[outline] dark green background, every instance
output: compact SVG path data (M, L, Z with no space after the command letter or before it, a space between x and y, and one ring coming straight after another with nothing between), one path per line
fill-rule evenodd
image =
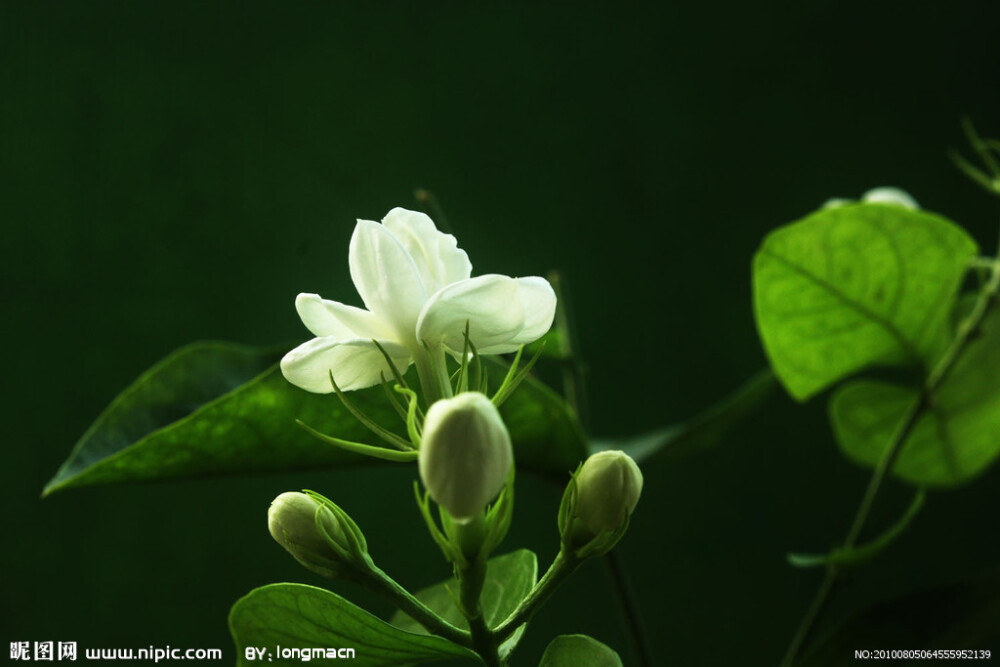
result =
M319 583L269 540L265 509L277 492L307 486L332 496L366 528L374 558L407 585L420 586L448 575L411 502L412 467L86 489L39 500L39 492L87 425L119 390L168 351L197 338L264 343L307 338L292 308L295 293L306 290L356 303L345 260L354 218L378 219L393 205L412 206L415 185L437 192L477 273L537 274L558 267L569 277L589 378L594 433L627 434L690 417L765 364L751 313L749 264L765 232L812 210L830 196L853 196L884 183L906 187L923 205L963 223L986 248L996 244L997 206L950 166L945 149L962 145L958 119L967 112L987 134L1000 134L1000 70L991 3L674 3L648 7L375 4L361 7L109 3L69 5L4 3L0 8L0 178L3 423L3 641L76 640L84 647L144 646L221 647L233 658L225 620L230 603L256 585L283 580ZM677 464L651 464L632 530L621 547L647 619L659 664L774 664L818 582L818 573L791 570L782 559L786 550L823 550L843 535L868 475L839 457L829 432L822 398L798 407L781 394L715 451ZM898 592L967 576L1000 561L996 524L1000 471L994 469L964 490L933 495L916 526L885 556L863 571L832 609L832 620ZM554 633L586 632L631 655L599 564L579 574L529 630L518 664L533 664ZM503 548L530 546L546 561L554 554L558 490L522 475L515 526ZM886 524L904 507L906 494L894 486L879 505L873 524Z

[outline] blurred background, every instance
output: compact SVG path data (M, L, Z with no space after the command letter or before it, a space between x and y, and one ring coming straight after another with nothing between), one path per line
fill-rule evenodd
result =
M86 427L121 389L168 352L197 338L267 343L308 339L292 307L300 290L358 304L348 273L347 247L356 217L379 220L392 206L414 206L414 187L436 192L477 273L536 274L559 268L569 281L589 383L593 433L623 436L683 420L718 400L766 364L752 319L749 268L752 255L766 232L813 210L830 196L855 197L875 185L902 186L924 206L962 223L988 249L997 243L997 205L951 166L946 149L965 147L958 121L967 113L987 137L1000 135L1000 71L992 3L664 3L654 6L546 5L275 5L182 3L4 4L0 7L0 299L3 315L2 605L2 641L74 640L87 647L219 647L234 658L225 618L232 602L255 586L282 580L321 584L271 541L264 522L269 501L281 491L309 487L331 496L365 528L376 561L413 589L449 576L412 503L413 469L393 467L84 489L39 499L40 492ZM840 457L827 425L824 397L797 406L781 391L715 450L683 461L649 465L642 501L621 551L645 615L658 665L775 664L819 582L820 572L792 570L783 559L787 550L822 551L843 537L869 475ZM963 490L933 494L914 527L836 599L825 626L895 594L972 575L1000 562L1000 469L994 468ZM635 663L603 570L597 562L578 574L529 629L516 664L534 664L552 635L582 631L610 644ZM558 489L524 474L519 481L515 525L501 550L530 546L546 565L555 552ZM887 526L906 506L908 491L893 482L879 501L871 526ZM351 588L340 588L350 598L390 611Z

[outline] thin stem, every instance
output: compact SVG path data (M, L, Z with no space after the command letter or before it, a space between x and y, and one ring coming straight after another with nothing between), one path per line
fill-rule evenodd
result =
M486 623L481 603L481 595L486 576L487 566L484 560L480 558L480 553L486 534L485 514L481 513L467 522L452 524L452 541L462 552L465 561L458 563L456 574L459 581L460 592L459 597L460 607L468 621L471 632L471 645L488 667L500 667L501 663L497 648L500 642Z
M563 366L563 393L585 429L589 424L588 395L585 374L585 366L579 355L579 342L577 338L567 280L563 274L557 271L550 271L548 278L557 297L556 327L564 333L563 347L567 357ZM612 550L604 558L613 593L624 613L624 624L641 667L651 667L654 663L637 599L629 586L622 558Z
M842 548L849 549L855 546L862 533L883 480L891 471L909 436L928 406L932 395L951 372L973 333L978 329L991 305L995 303L1000 285L1000 259L994 259L991 267L992 273L989 281L983 287L970 315L961 324L954 340L939 362L928 376L918 396L910 405L899 428L895 432L886 451L875 470L846 536ZM819 618L828 605L831 596L838 584L840 571L839 566L832 566L827 569L825 577L810 606L802 619L781 663L783 667L791 667L803 647L811 635Z
M420 624L430 632L443 637L463 646L472 647L471 634L449 623L438 615L383 571L372 564L367 576L360 580L370 590L386 598L401 610Z
M500 660L497 648L500 642L494 633L487 625L482 608L480 598L486 574L486 564L477 560L469 563L467 567L459 569L458 575L460 587L460 599L462 608L466 615L470 627L472 648L477 652L488 667L500 667Z
M515 611L495 629L495 634L501 642L511 635L519 626L528 621L531 617L552 595L555 591L577 568L581 562L561 550L542 578L522 601Z
M633 590L628 580L620 555L615 548L604 555L603 561L619 595L619 601L627 621L626 625L639 660L639 665L650 666L654 664L651 649L646 640L646 631L643 620L638 611L639 607Z
M559 271L552 271L547 275L557 297L556 328L564 333L563 347L566 357L563 367L563 393L584 427L588 426L589 414L583 364L578 353L578 342L573 321L573 316L566 278Z

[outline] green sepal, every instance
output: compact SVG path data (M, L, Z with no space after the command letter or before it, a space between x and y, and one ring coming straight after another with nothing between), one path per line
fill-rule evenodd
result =
M412 445L401 437L389 431L378 424L367 416L350 401L334 380L333 374L331 369L329 375L332 386L337 396L341 401L344 406L354 417L373 433L380 438L398 449L406 451L412 449Z
M486 537L480 550L479 557L481 561L486 561L491 553L496 549L505 537L510 527L513 515L515 470L512 465L505 487L501 491L497 499L488 509L485 517L486 527Z
M419 482L414 481L414 492L417 505L426 524L431 537L441 550L447 561L454 563L465 563L464 556L457 550L453 546L451 542L441 530L435 521L431 513L430 506L429 494L420 490Z
M503 381L491 401L499 408L520 384L527 378L532 368L541 356L545 346L543 343L528 362L523 369L518 372L518 366L524 349L524 345L519 348Z
M417 393L405 386L397 385L395 391L405 396L408 402L405 418L408 434L414 447L419 448L422 440L422 428L421 423L422 419L418 417L418 412L419 407Z
M390 384L383 374L380 374L381 381L381 385L388 401L402 421L406 424L407 416L407 412L406 410L399 401L395 391L396 384Z
M579 472L582 467L582 463L577 466L576 470L571 473L571 477L564 490L559 509L557 520L559 532L562 537L563 544L568 546L568 530L572 519L576 501L576 478Z
M469 338L470 323L467 319L464 334L464 341L460 361L460 366L458 370L452 378L454 388L453 393L457 395L468 391L468 362L471 342Z
M842 567L860 565L870 560L879 554L900 536L918 514L924 503L926 494L923 489L919 489L909 507L899 520L878 537L862 545L849 548L836 548L826 554L811 554L791 553L787 554L787 560L793 567L806 568L822 566L830 567L835 566Z
M296 420L297 424L316 438L350 452L394 462L412 462L418 458L418 452L414 450L401 451L354 442L341 439L321 433L300 420Z
M605 554L617 545L627 531L631 520L627 510L617 530L603 531L596 535L589 534L575 514L576 510L577 490L576 478L582 468L581 463L573 473L564 491L557 518L561 540L562 550L573 557L580 560Z
M348 514L334 502L315 491L304 489L303 492L319 504L316 517L317 527L328 543L347 560L363 562L368 558L368 548L366 539L362 531ZM339 544L326 530L321 524L318 513L324 509L332 513L337 521L347 541L347 548ZM346 555L340 552L346 550Z

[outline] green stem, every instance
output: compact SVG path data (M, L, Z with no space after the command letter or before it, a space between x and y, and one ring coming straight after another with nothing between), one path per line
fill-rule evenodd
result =
M559 586L575 571L582 561L578 560L571 555L564 551L560 551L542 578L529 593L512 614L495 629L495 634L501 642L507 639L519 626L528 621L531 617L552 595Z
M449 398L454 395L448 374L444 348L440 345L432 348L424 348L414 355L414 360L427 408L441 398Z
M447 622L384 572L372 563L366 577L361 578L361 583L370 590L386 598L401 610L420 624L430 632L466 647L472 646L470 633Z
M585 376L585 367L578 352L579 348L566 278L559 271L550 271L548 278L557 297L556 327L564 333L564 351L567 358L563 366L563 393L586 430L589 422L588 395ZM603 558L611 580L613 594L624 613L624 624L641 667L651 667L654 663L637 599L630 589L621 557L616 552L610 552Z
M984 285L970 315L961 324L954 340L936 366L929 374L918 396L909 407L900 426L895 432L891 441L874 472L841 548L848 549L854 547L861 535L883 481L892 469L910 434L923 415L933 394L950 373L973 333L978 329L990 307L995 304L1000 285L1000 259L994 259L992 266L992 274L989 281ZM810 606L802 619L781 663L782 667L791 667L811 635L819 618L828 605L831 596L839 582L840 568L835 565L828 568L825 577Z
M481 604L481 595L486 576L487 565L479 555L486 535L485 515L481 513L468 522L452 524L452 540L461 550L465 560L457 564L456 573L460 588L459 600L461 608L468 621L471 633L471 645L488 667L500 667L501 663L497 648L500 642L486 623Z
M618 598L626 620L626 628L631 638L640 665L644 667L651 667L654 663L651 649L647 641L645 628L633 590L628 581L620 554L616 549L612 549L602 559L613 582L614 588L618 593Z

